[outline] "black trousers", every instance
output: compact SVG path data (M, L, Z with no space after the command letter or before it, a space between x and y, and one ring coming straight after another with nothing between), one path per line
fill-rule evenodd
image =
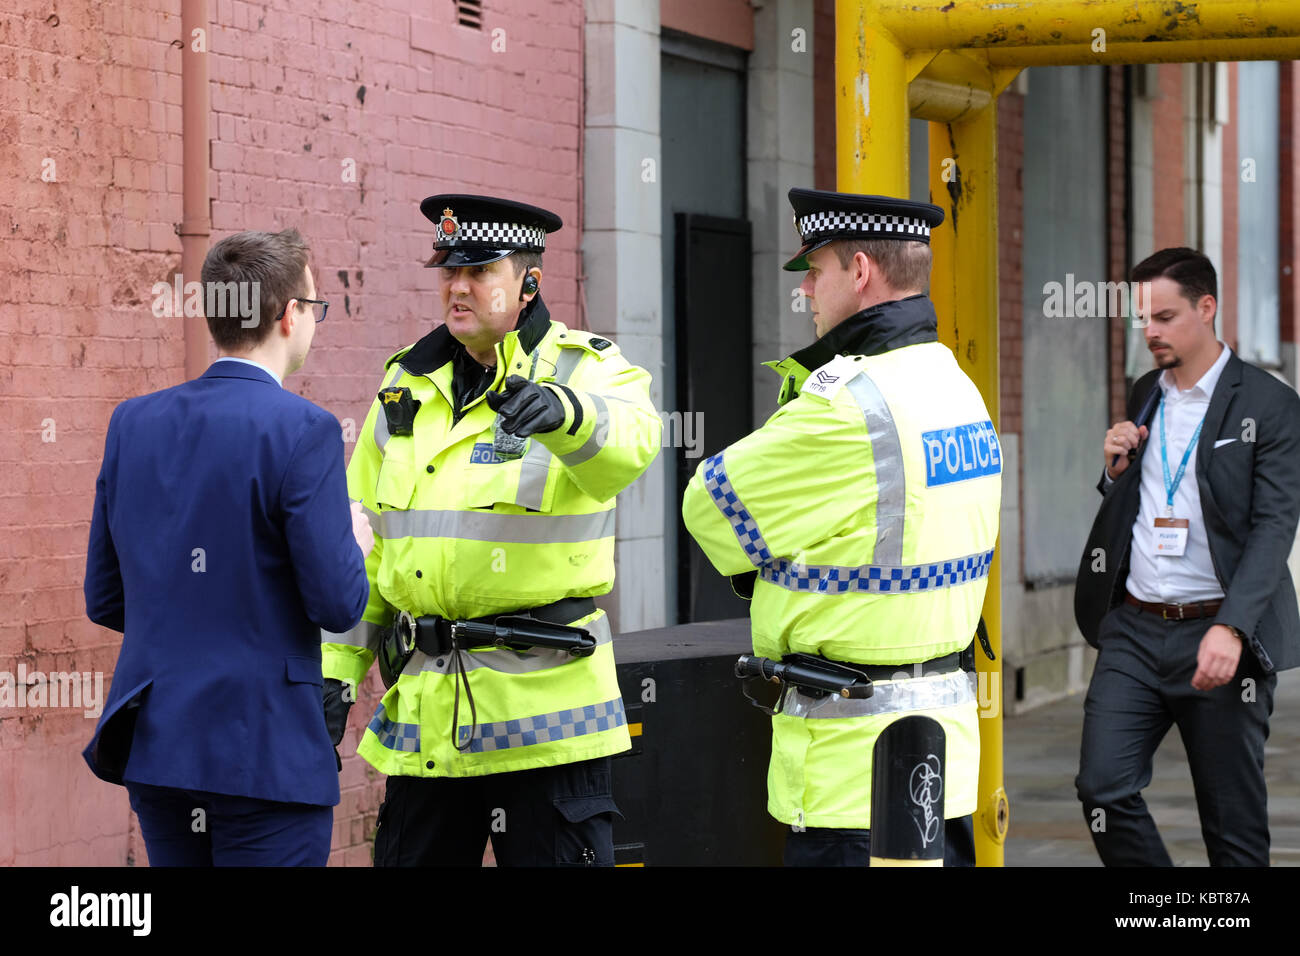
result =
M1077 793L1099 855L1107 866L1168 866L1173 864L1140 793L1151 781L1153 754L1170 727L1176 723L1185 746L1210 865L1269 865L1269 835L1263 762L1277 676L1265 675L1254 654L1244 646L1235 678L1213 691L1196 691L1190 682L1196 670L1199 645L1213 619L1170 621L1123 603L1104 618L1098 632L1099 654L1086 699Z
M619 811L612 798L611 758L606 757L551 767L466 778L425 778L390 776L387 781L386 796L379 813L375 845L375 866L481 866L487 839L491 839L499 866L613 865L613 818Z
M866 829L808 828L802 831L792 830L788 835L784 855L784 866L869 866L871 854L871 831ZM945 820L945 840L944 867L964 866L971 867L976 865L972 815Z

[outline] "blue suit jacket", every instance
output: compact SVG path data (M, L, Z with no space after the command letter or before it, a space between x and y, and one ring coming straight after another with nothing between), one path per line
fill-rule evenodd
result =
M244 363L218 361L196 380L121 403L110 419L91 526L85 585L88 618L125 634L106 706L85 756L96 775L113 783L132 782L318 805L339 803L335 757L323 717L320 631L344 632L357 625L369 597L364 558L352 535L340 424L331 414L278 386L268 372Z

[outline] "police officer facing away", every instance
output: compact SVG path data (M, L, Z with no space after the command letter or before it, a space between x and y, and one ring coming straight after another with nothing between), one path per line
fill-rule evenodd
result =
M552 321L539 293L545 237L561 227L560 217L531 205L481 196L441 195L425 199L420 209L438 227L430 266L439 268L442 325L390 358L348 468L349 494L360 501L375 527L375 546L366 563L371 595L361 624L348 634L322 634L327 707L335 740L341 740L349 702L377 656L388 690L365 730L357 752L389 778L376 834L375 865L478 865L489 835L503 865L613 864L610 756L630 748L607 619L591 600L613 587L615 495L638 478L658 453L662 423L649 397L650 375L627 361L612 341Z
M925 294L930 266L929 232L943 221L942 209L925 203L795 188L789 192L802 247L785 269L808 271L800 289L810 299L818 342L771 366L782 375L779 409L761 428L703 462L687 487L682 510L686 525L720 573L746 578L736 589L751 588L754 653L774 660L797 652L848 665L871 676L876 692L865 700L807 693L792 686L773 722L773 749L768 778L769 813L792 826L784 856L789 865L868 865L871 854L872 751L885 726L909 713L933 717L946 731L944 802L947 864L975 864L971 815L976 808L979 747L975 696L958 654L973 642L998 529L1001 463L997 436L979 392L938 339L934 307Z

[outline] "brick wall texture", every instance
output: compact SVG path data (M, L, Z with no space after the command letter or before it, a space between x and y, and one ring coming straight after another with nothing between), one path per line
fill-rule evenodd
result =
M332 303L306 365L285 386L357 426L377 388L383 359L431 328L435 284L423 268L434 227L417 211L420 198L444 190L511 195L555 210L567 223L546 252L543 291L554 316L572 321L579 296L577 261L583 3L579 0L489 0L481 31L456 24L451 1L414 5L401 0L325 0L304 7L212 0L207 44L211 94L211 242L242 229L299 228L310 244L319 295ZM0 361L1 466L6 477L0 499L0 672L101 671L106 690L121 638L85 619L82 584L93 493L109 416L119 401L184 380L182 320L153 317L151 287L179 270L182 187L180 3L160 0L49 5L17 0L0 11ZM0 864L120 864L146 861L123 789L94 780L79 754L95 725L77 709L0 710ZM354 756L345 761L331 863L365 864L384 779ZM378 691L372 685L353 712L344 751L351 753Z

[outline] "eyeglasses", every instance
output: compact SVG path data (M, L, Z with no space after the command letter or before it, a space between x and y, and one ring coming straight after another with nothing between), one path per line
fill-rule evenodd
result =
M312 307L310 310L314 317L316 322L319 323L324 320L328 310L328 302L325 300L320 300L300 298L296 300L300 304L306 304ZM318 315L315 306L321 306Z

